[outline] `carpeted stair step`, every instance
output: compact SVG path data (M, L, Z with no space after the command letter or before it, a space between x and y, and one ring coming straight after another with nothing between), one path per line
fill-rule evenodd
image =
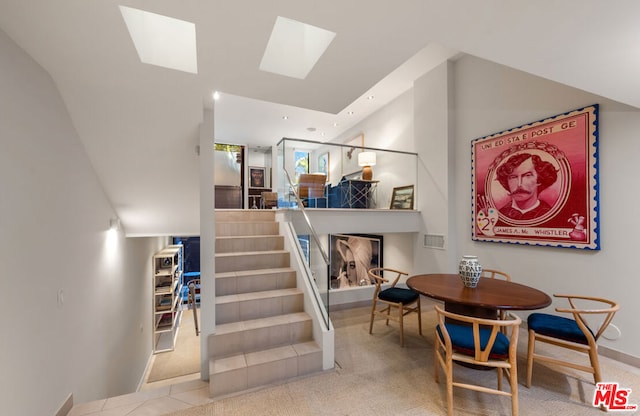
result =
M215 241L215 247L216 253L246 252L255 251L284 250L284 237L279 235L255 235L253 236L233 236L217 237Z
M218 325L227 323L257 319L263 317L269 317L303 311L303 292L297 288L288 288L284 289L236 294L216 297L216 324Z
M258 222L254 221L221 222L220 222L216 221L215 227L216 237L235 236L266 235L279 235L279 225L277 222L269 221Z
M239 354L223 358L209 360L209 370L210 376L209 380L210 396L217 397L266 385L315 372L322 371L322 351L314 340L248 353Z
M215 216L216 222L262 222L266 221L275 222L275 211L271 210L217 210L215 212Z
M238 252L232 253L216 253L215 258L215 265L216 273L264 269L282 268L290 266L290 253L285 250L273 250L269 251Z
M304 312L296 312L282 315L216 325L216 333L209 336L208 341L209 357L215 359L272 348L279 346L294 344L312 340L312 324L310 316Z
M216 294L220 296L258 291L264 291L296 287L296 273L294 269L287 267L279 268L217 273L215 277L216 283Z

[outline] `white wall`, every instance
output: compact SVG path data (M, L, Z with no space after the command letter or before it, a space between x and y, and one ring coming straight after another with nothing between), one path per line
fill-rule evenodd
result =
M454 63L442 64L415 82L414 89L350 130L335 141L342 142L363 131L366 146L412 151L419 153L418 202L424 221L424 232L446 235L447 250L422 248L422 233L414 240L414 272L456 272L457 260L464 254L476 254L484 266L507 270L516 281L536 287L548 293L575 293L612 298L620 302L622 308L613 322L623 333L618 340L601 339L601 345L640 359L640 336L635 317L640 314L640 305L637 301L634 236L640 233L640 220L633 215L633 207L640 203L640 199L635 182L637 161L640 157L640 142L636 137L640 127L640 110L575 89L539 78L467 55ZM471 238L471 140L585 106L600 103L599 135L601 251L593 251L495 243L473 242ZM548 312L560 303L554 303Z
M455 161L452 150L454 142L449 138L454 134L453 119L454 119L451 74L452 63L447 62L437 67L414 83L414 104L413 113L415 121L415 151L419 154L418 206L424 222L423 227L414 247L415 268L423 273L427 273L442 270L449 270L455 265L456 252L455 219L454 215L456 200L453 196L452 184L455 176ZM447 250L442 250L423 247L423 234L443 235Z
M53 415L71 393L76 403L122 394L135 390L142 376L151 351L150 256L162 242L158 239L125 239L123 232L108 235L109 220L116 216L103 191L54 84L47 73L0 31L0 204L0 240L3 316L0 333L0 399L6 415ZM64 301L59 303L59 292Z
M365 147L414 152L414 145L413 90L409 90L378 111L373 114L332 141L336 143L345 143L359 134L364 133ZM417 233L389 233L383 232L384 239L383 260L383 266L407 271L410 275L414 273L414 257L412 248L418 238ZM389 198L389 192L384 191L383 181L385 180L383 167L374 166L374 179L382 178L378 188L377 202L379 206L388 208ZM354 232L345 227L359 227L357 232L379 234L380 228L390 224L371 223L369 228L361 229L364 225L352 220L350 226L346 225L342 232ZM347 303L364 299L370 299L371 294L359 295L357 289L351 297L334 295L331 303ZM341 219L332 219L333 225L341 223ZM339 151L335 157L340 157Z
M640 127L640 110L578 90L472 57L468 56L455 63L453 73L455 97L455 134L452 139L455 143L456 175L454 182L456 205L455 216L457 246L455 255L476 254L483 265L507 270L516 281L531 285L548 293L578 293L616 299L621 305L621 310L613 321L623 335L616 341L603 339L600 344L640 358L640 335L636 318L640 313L640 304L637 300L635 261L637 256L634 238L640 230L640 222L633 214L632 207L640 203L635 183L637 162L640 158L640 143L636 137ZM601 251L537 247L509 244L472 242L470 232L471 187L470 174L470 143L473 139L589 105L596 103L600 104L599 126Z
M241 186L241 179L240 164L237 163L235 153L220 151L214 151L215 165L215 185L237 186Z
M413 143L414 131L413 106L413 88L402 94L386 106L376 112L332 141L336 143L344 143L363 132L364 136L364 143L365 147L377 148L411 152L415 151Z

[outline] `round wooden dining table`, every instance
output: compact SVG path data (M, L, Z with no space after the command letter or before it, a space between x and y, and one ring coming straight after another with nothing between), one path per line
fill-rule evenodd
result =
M465 287L458 274L423 274L413 276L407 279L406 283L409 288L421 294L434 299L444 301L446 310L463 315L495 319L498 310L530 310L539 309L549 306L553 300L545 293L537 289L521 284L504 280L488 278L481 278L476 288Z

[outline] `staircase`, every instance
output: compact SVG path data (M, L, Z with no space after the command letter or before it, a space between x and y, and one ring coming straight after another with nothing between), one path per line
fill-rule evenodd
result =
M303 292L296 287L296 272L290 266L290 253L284 249L284 237L279 234L279 225L275 220L275 210L216 210L216 250L215 257L216 279L216 333L208 337L210 397L217 397L262 386L322 370L322 351L313 339L311 318L303 309Z

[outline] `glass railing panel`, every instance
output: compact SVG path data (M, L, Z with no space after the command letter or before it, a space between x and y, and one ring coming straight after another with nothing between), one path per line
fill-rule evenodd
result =
M278 143L277 150L278 157L275 170L278 182L279 207L298 207L292 190L299 188L299 178L302 173L324 174L326 183L322 198L303 199L308 208L347 208L370 209L414 209L417 205L417 183L418 159L415 153L365 147L350 144L324 143L305 140L284 138ZM292 174L291 186L282 173L285 169ZM366 171L371 171L371 177L367 176Z
M328 272L329 268L325 258L327 250L326 244L319 239L313 237L313 231L303 217L301 210L295 210L291 215L291 223L298 239L300 251L300 255L305 261L310 271L310 278L317 289L318 303L324 306L323 315L325 319L325 324L329 327L329 280Z
M328 271L329 259L326 248L320 240L302 203L299 196L296 192L292 180L291 175L285 170L283 175L286 179L290 190L293 197L296 201L296 209L292 209L290 218L292 226L298 241L298 247L300 258L304 259L309 271L307 278L311 280L311 284L317 289L314 293L317 304L323 306L321 310L327 330L330 328L329 313L329 295L328 286L329 282Z

